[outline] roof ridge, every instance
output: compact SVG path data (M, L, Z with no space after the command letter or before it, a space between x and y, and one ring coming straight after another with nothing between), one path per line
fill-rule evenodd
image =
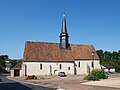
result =
M33 41L26 41L26 43L40 43L53 44L58 44L60 43L54 42L45 42ZM69 45L81 46L92 46L94 45L86 44L88 45L84 44L71 44Z
M69 44L71 45L82 46L92 46L94 45L86 44Z
M26 41L26 43L43 43L54 44L58 44L60 43L52 42L45 42L33 41Z

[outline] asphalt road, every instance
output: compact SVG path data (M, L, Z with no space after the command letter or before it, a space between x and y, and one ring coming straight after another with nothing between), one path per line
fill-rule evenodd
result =
M41 87L42 86L33 85L29 84L21 83L7 79L6 76L9 74L0 73L0 79L1 77L2 81L0 81L0 90L57 90L55 88Z

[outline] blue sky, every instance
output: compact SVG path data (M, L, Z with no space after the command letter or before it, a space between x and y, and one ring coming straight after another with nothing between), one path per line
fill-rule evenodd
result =
M59 42L59 35L61 30L62 18L64 12L66 13L67 21L67 29L70 37L69 39L70 43L79 44L92 44L97 50L101 49L109 51L116 51L120 50L120 41L119 37L120 31L120 0L0 0L0 55L5 54L9 55L9 58L23 58L23 53L24 49L25 41L29 40L29 41L50 42Z

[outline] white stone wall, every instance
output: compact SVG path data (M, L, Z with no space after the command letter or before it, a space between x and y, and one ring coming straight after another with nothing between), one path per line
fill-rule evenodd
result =
M14 70L10 70L10 76L13 77L14 77Z
M24 65L26 65L26 74L29 75L51 75L52 74L53 75L58 74L59 71L64 71L68 76L68 74L72 74L73 76L74 72L74 63L72 62L23 62ZM42 64L42 69L40 69L40 64ZM68 67L70 67L70 70L68 70ZM61 65L61 70L60 67L60 63Z
M77 72L75 73L80 74L86 74L87 70L87 64L90 68L90 72L91 71L93 70L92 64L93 60L75 60L76 68ZM100 65L99 60L94 60L94 69L97 68L97 69L101 69ZM80 62L80 68L78 64L78 63Z
M77 75L82 74L86 74L87 70L87 66L91 67L90 68L90 70L91 72L93 68L92 65L93 60L76 60L73 62L23 62L22 69L23 70L19 72L22 73L19 75L24 76L25 76L25 72L27 76L28 75L56 75L59 73L57 72L64 71L67 75L71 74L69 75L73 75L75 74L75 70ZM101 69L99 62L99 60L94 60L94 69L97 68L97 69ZM42 69L40 69L40 64L42 64ZM78 66L78 62L80 62L80 67ZM60 63L61 65L61 70L60 67ZM26 70L25 68L26 65ZM69 69L71 70L68 70Z
M25 69L25 65L26 64L22 63L21 72L20 71L20 76L25 76L25 72L26 74Z
M23 76L23 73L21 69L20 72L20 76Z

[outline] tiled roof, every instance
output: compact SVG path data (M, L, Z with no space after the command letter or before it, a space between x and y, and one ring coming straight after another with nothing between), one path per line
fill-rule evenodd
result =
M70 49L61 49L59 48L59 44L57 43L40 42L33 42L27 41L25 45L23 60L24 58L24 61L71 61L79 59L82 60L88 60L93 59L92 54L93 51L95 53L94 58L95 59L99 59L99 58L96 52L94 47L91 45L84 45L74 44L70 44Z
M110 64L103 64L101 65L108 69L115 69L113 68L115 67Z
M21 69L22 63L23 62L21 62L17 63L13 68L10 69Z

